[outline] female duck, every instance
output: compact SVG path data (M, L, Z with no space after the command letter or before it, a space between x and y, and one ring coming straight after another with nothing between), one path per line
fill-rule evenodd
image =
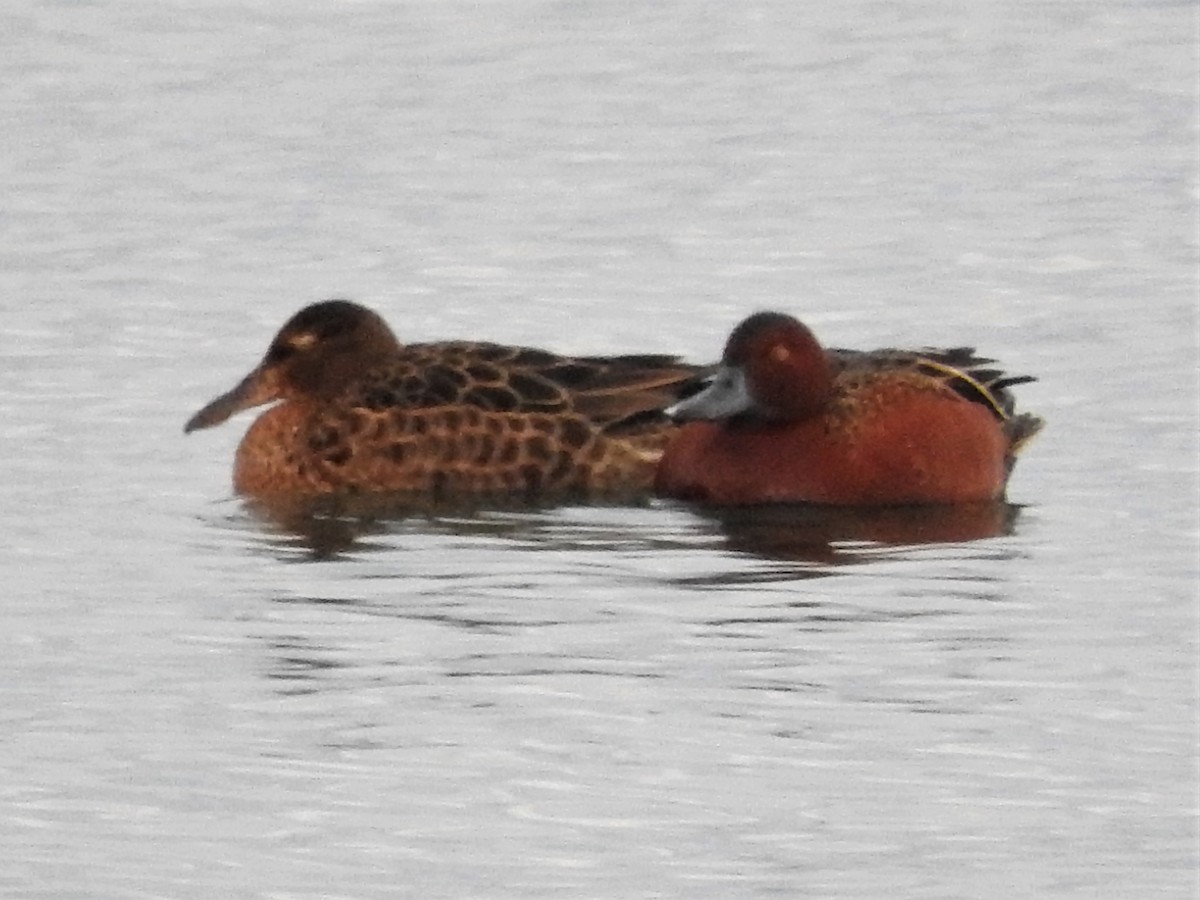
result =
M253 423L237 450L233 478L236 491L253 496L378 492L418 494L426 498L514 495L527 498L558 492L597 494L648 491L671 424L661 410L677 398L676 386L695 375L695 369L667 356L564 357L538 350L469 341L402 345L377 314L349 301L331 300L303 308L278 332L261 363L232 390L213 400L187 422L186 433L218 424L240 410L279 400Z
M1029 377L1007 377L969 349L861 352L823 349L810 330L793 318L776 312L755 313L736 327L727 343L720 368L704 390L667 410L668 415L687 424L673 436L659 465L655 488L664 495L722 504L801 502L838 505L942 504L992 500L1002 496L1017 452L1042 426L1042 419L1027 414L1015 415L1007 387L1034 380Z

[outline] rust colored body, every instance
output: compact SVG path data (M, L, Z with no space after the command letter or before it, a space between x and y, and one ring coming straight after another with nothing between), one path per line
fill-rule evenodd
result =
M729 339L721 368L707 389L667 411L685 424L672 438L659 466L655 488L664 495L718 504L801 502L848 506L964 503L1002 498L1018 450L1043 426L1040 418L1014 412L1009 386L1033 379L1007 377L969 349L861 352L823 349L805 326L788 316L763 312L743 322Z

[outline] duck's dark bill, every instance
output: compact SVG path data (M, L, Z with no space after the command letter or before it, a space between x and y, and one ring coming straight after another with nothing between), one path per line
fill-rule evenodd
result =
M218 425L236 413L278 398L275 386L262 376L261 370L257 369L230 391L214 399L189 419L184 428L185 433Z

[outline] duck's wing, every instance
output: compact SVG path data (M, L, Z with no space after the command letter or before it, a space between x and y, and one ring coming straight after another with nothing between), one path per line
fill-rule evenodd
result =
M1008 389L1016 385L1037 381L1034 376L1008 374L998 367L994 359L979 356L973 347L905 349L889 348L870 352L839 349L829 351L838 372L908 370L936 380L966 399L986 406L1001 421L1007 420L1014 415L1016 401Z
M376 367L353 387L352 405L375 411L428 409L438 407L472 407L486 411L511 413L574 414L585 418L603 428L643 413L659 411L677 400L680 386L695 376L699 368L680 362L676 357L659 355L633 355L602 357L567 357L536 349L477 342L442 342L408 345L385 365Z

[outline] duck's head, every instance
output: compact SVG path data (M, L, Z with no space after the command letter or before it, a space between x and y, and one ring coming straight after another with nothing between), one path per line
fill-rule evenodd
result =
M275 336L260 364L230 391L214 399L188 420L185 433L219 424L239 411L278 400L332 395L379 361L395 354L400 347L395 335L380 316L363 306L346 300L330 300L309 305L294 315Z
M832 391L833 374L827 354L810 330L792 316L776 312L758 312L743 320L734 330L727 341L720 366L704 389L667 409L666 413L677 421L704 419L718 420L746 416L770 420L795 420L817 415L824 407Z

